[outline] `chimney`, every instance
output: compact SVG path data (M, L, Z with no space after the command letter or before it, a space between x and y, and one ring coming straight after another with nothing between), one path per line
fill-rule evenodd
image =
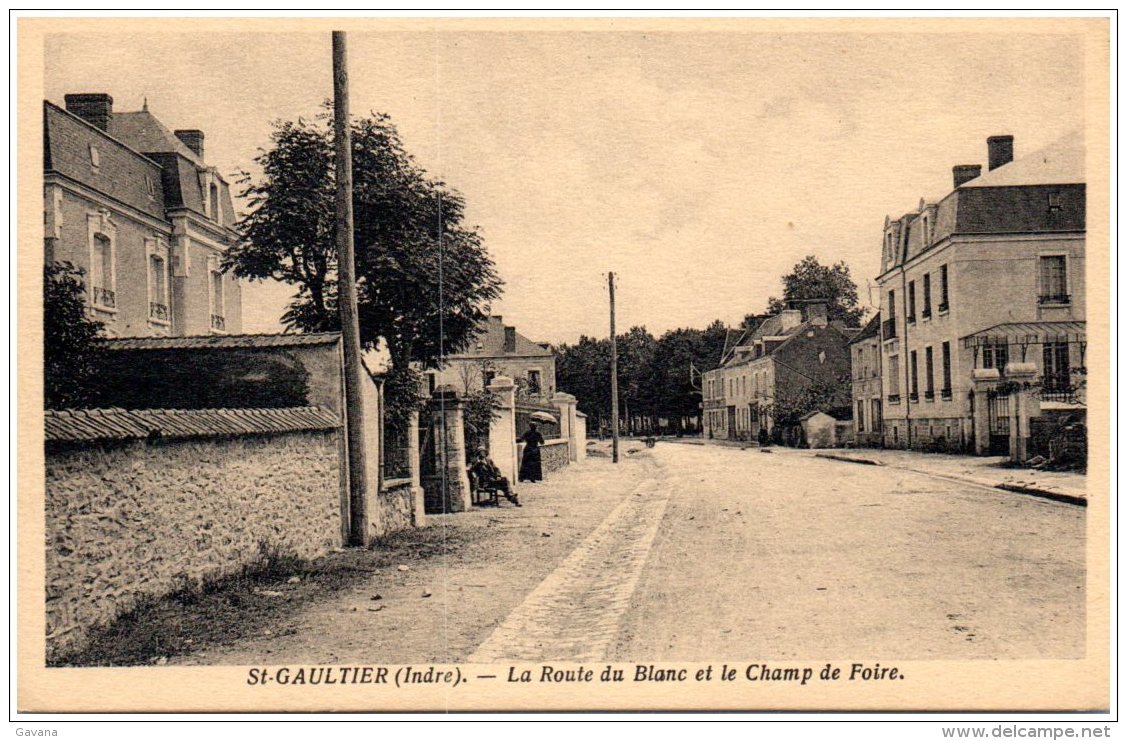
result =
M516 331L514 326L504 326L504 341L503 352L510 353L516 353Z
M173 134L201 159L204 157L204 133L200 130L191 129L193 130L175 130Z
M963 184L980 176L982 167L979 163L974 165L957 165L953 167L953 176L954 188L958 188Z
M82 94L68 94L64 95L65 107L68 112L81 118L92 125L104 131L108 131L112 117L113 98L109 95L104 93L84 93Z
M828 323L828 311L827 304L822 302L808 304L806 314L807 320L817 326L825 327Z
M988 150L988 169L993 170L1010 162L1013 160L1013 143L1014 137L1011 135L989 136L987 140Z
M780 312L780 330L784 332L797 326L802 323L802 314L801 310L788 308Z

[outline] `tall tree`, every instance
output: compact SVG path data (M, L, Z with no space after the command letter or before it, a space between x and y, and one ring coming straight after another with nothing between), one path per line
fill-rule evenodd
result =
M782 298L772 297L768 300L768 314L776 314L785 309L789 301L807 301L821 299L826 301L829 320L845 322L849 326L859 326L865 310L859 304L857 287L852 278L848 267L843 261L832 265L822 265L814 255L808 255L795 265L791 272L783 277L784 292Z
M44 402L47 409L77 408L88 405L92 398L90 383L99 370L99 338L103 329L103 324L89 317L86 310L84 272L69 262L57 262L44 267Z
M357 293L362 345L368 350L386 344L394 372L402 372L413 362L435 367L441 354L458 352L469 345L478 323L486 317L491 302L500 296L502 282L477 230L464 225L464 198L441 181L429 177L408 153L388 115L373 114L354 120L352 127ZM240 181L251 210L240 222L241 241L229 251L224 265L240 277L255 279L273 278L298 287L282 322L301 331L336 330L339 326L336 299L337 257L334 244L332 134L327 115L275 124L271 148L255 158L263 173L257 180L245 172Z

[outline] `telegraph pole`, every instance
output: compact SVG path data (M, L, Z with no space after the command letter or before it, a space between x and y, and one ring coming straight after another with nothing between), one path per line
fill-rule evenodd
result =
M334 98L334 130L336 186L335 211L335 232L338 255L339 306L343 346L349 485L349 544L356 546L365 545L368 526L365 428L361 390L362 371L354 267L351 137L349 111L346 35L344 31L332 31L332 50Z
M612 462L617 463L619 459L619 426L618 393L617 348L617 343L615 323L615 296L614 273L610 272L608 276L610 316L611 368L611 410L612 432Z

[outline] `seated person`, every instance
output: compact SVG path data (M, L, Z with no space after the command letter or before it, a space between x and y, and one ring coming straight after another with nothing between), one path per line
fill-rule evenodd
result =
M478 449L470 468L470 473L474 476L478 490L498 492L516 506L521 507L516 493L512 491L508 479L502 475L499 469L488 457L484 449Z

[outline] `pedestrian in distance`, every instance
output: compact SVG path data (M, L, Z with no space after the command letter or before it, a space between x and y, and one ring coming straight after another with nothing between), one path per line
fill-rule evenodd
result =
M758 434L758 443L761 448L768 447L769 443L769 435L765 427L761 427Z
M544 442L544 438L539 432L535 423L530 421L528 430L522 435L521 440L525 443L525 447L518 477L518 482L539 482L543 478L540 447Z

